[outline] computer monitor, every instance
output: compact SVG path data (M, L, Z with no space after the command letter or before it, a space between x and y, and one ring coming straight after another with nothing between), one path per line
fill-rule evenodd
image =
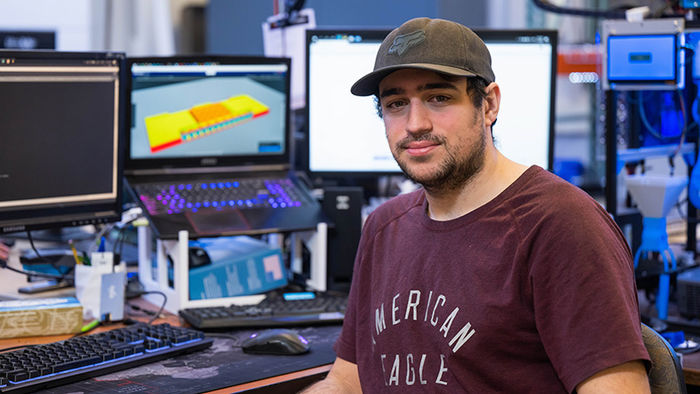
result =
M376 113L373 97L355 97L350 92L350 88L357 79L372 70L377 49L389 30L331 29L307 30L306 40L307 60L307 108L306 163L309 174L313 177L340 178L400 174L400 169L393 159L386 140L383 122ZM494 72L502 93L500 114L493 128L496 146L506 156L525 165L535 164L547 169L552 170L554 138L554 103L557 51L557 32L548 30L474 30L486 43L491 53Z
M289 119L290 59L252 56L193 55L189 56L130 58L126 59L130 74L129 131L127 135L127 148L126 169L127 177L134 172L172 170L201 167L217 168L284 165L289 168L290 156Z
M0 234L41 229L104 223L119 220L122 210L122 145L124 117L124 55L119 53L91 53L40 51L0 51L0 124L2 128L0 144Z

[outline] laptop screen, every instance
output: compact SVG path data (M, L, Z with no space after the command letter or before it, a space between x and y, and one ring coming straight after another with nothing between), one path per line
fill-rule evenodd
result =
M128 137L128 159L126 165L128 170L149 169L170 169L200 167L234 167L277 164L289 166L289 112L290 60L282 58L218 56L191 57L130 58L127 63L131 74L130 87L130 130Z

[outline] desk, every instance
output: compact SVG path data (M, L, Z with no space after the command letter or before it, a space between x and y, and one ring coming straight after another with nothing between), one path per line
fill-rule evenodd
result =
M82 392L119 393L132 392L155 393L192 393L196 392L231 393L264 387L266 392L294 392L320 378L326 374L336 357L332 347L342 328L338 325L301 327L296 330L310 341L311 351L307 354L291 356L249 355L234 346L250 335L255 330L239 330L226 332L234 338L215 337L213 345L208 349L88 379L44 390L41 393L69 393ZM49 343L67 339L70 335L5 339L0 339L0 349L27 344ZM25 279L20 275L4 270L0 274L0 294L19 295L12 289L25 284ZM178 316L166 313L164 317L157 320L153 324L166 323L174 325L184 324ZM159 307L142 300L134 300L140 307L155 311ZM130 315L126 317L148 321L149 316ZM120 326L110 325L95 330L108 330ZM45 297L59 295L53 292L39 295ZM59 290L62 296L66 290Z
M683 356L682 363L685 381L687 385L700 386L700 352L684 355Z
M109 392L180 393L208 392L219 389L223 392L235 392L273 385L281 387L298 386L293 390L284 389L288 392L294 391L322 377L328 370L335 357L332 346L340 331L340 325L301 327L296 330L310 341L311 350L308 354L289 356L255 355L244 354L236 345L251 334L254 330L239 330L226 332L234 338L215 337L213 345L207 349L169 359L159 361L65 385L43 390L44 393ZM66 339L69 335L7 339L0 340L0 349L25 344L49 343ZM165 319L158 319L154 324L165 322L172 324L178 324L179 317L169 314ZM104 330L118 327L116 324L97 329Z

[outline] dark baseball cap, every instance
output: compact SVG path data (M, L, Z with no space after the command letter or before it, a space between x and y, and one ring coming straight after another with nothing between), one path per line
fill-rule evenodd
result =
M366 96L377 94L379 84L384 77L398 69L409 68L431 70L455 76L480 77L490 83L496 80L491 65L491 56L484 42L470 29L458 23L441 19L434 19L422 17L409 20L388 34L380 46L375 60L374 71L361 78L352 86L351 91L356 96Z

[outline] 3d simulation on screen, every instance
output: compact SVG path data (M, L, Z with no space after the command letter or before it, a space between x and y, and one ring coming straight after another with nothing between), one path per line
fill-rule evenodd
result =
M181 143L187 142L225 130L263 116L269 113L269 107L253 98L247 95L239 95L214 103L206 103L194 106L188 109L172 113L162 113L146 117L145 121L151 153L154 153L172 147Z
M132 159L166 159L208 157L231 157L253 155L281 155L285 150L287 97L284 84L286 74L278 72L277 65L251 65L217 64L198 65L182 64L173 67L167 63L155 65L150 63L143 66L132 66L133 76L131 95L131 133L130 154Z

